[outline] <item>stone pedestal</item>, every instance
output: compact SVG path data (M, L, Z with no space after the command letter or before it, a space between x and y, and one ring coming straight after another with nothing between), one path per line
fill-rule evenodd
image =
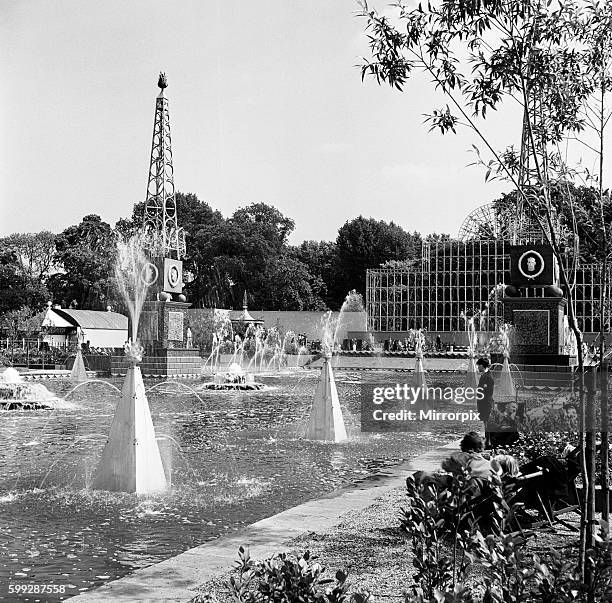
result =
M504 298L504 321L514 326L514 335L511 347L512 362L516 362L516 358L530 356L543 358L548 357L548 361L541 364L552 364L551 360L558 356L563 356L564 344L564 312L567 301L562 298Z
M518 366L524 385L539 385L553 387L567 387L571 386L575 358L564 353L565 346L564 317L567 301L563 298L504 298L504 321L513 325L514 329L510 352L510 362ZM492 355L492 361L497 362L502 360Z
M143 306L138 327L138 339L145 348L145 352L151 349L184 348L186 337L185 314L191 304L185 302L169 301L146 301Z
M161 377L185 375L201 375L202 360L197 349L185 347L186 339L187 322L184 315L191 304L184 302L169 301L146 301L143 306L138 327L138 339L144 348L144 355L140 365L143 375L148 376ZM123 366L120 362L112 368L115 373L122 374L127 370L127 365Z

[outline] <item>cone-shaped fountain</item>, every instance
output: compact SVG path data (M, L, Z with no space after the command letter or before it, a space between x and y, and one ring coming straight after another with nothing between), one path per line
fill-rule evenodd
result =
M153 425L140 369L136 364L139 351L134 344L128 343L126 347L126 356L132 361L124 381L121 397L117 406L106 445L96 471L92 485L93 489L148 494L166 490L167 483Z
M143 242L136 236L128 241L119 245L119 259L115 274L132 319L132 338L125 346L125 356L129 366L124 382L121 397L116 408L107 442L95 473L92 485L93 489L146 494L167 490L167 483L152 421L141 372L137 365L142 359L143 348L136 342L139 317L150 281L147 276L149 265L143 251Z
M427 386L426 372L424 368L422 354L416 357L414 370L412 382L412 387L417 388L426 388Z
M461 316L466 322L466 328L468 340L468 364L464 384L464 388L474 388L478 387L479 380L478 371L475 358L476 354L477 338L475 324L475 317L467 318L466 314L462 311Z
M427 388L427 384L426 373L423 361L424 356L425 336L420 328L416 334L415 347L416 358L415 361L415 365L412 382L412 387L424 389Z
M510 369L509 358L504 354L504 358L499 376L495 384L495 393L497 397L514 399L516 396L516 390Z
M474 388L478 387L479 379L475 356L471 355L468 359L468 364L464 384L464 388Z
M509 356L510 358L510 326L505 324L500 327L500 339L504 358L499 376L495 384L495 393L498 398L508 398L514 400L516 396L516 390L510 369Z
M315 395L310 416L305 435L306 439L329 441L338 443L347 440L347 436L330 360L332 354L326 354L322 368L321 375Z
M77 349L75 360L70 374L70 380L81 383L87 380L87 374L84 363L82 352L80 344Z

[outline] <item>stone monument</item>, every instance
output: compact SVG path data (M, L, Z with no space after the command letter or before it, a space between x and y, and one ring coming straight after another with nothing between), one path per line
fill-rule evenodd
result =
M549 385L567 385L571 377L572 368L576 363L576 358L568 353L565 324L565 310L567 302L559 285L556 260L550 247L540 243L515 245L511 250L511 287L506 289L512 291L513 295L504 297L504 321L513 326L513 340L510 347L510 361L521 369L526 384Z

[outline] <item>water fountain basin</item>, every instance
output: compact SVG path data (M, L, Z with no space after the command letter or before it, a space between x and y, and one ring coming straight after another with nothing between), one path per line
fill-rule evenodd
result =
M241 391L256 390L260 390L264 388L263 384L255 381L254 376L250 373L245 372L240 365L234 363L229 366L227 371L216 373L213 377L213 381L202 385L202 389L215 390L226 390L230 391L235 390Z
M8 368L2 373L0 373L0 410L50 410L54 408L51 402L55 397L42 384L37 384L25 383L22 378L16 370L12 368Z

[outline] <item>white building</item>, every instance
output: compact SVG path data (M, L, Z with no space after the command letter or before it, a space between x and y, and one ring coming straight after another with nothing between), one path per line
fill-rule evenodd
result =
M56 307L49 307L42 324L43 330L43 340L53 347L60 347L77 343L79 334L84 345L97 348L122 348L128 338L128 318L124 315L109 311L102 311L63 309Z

